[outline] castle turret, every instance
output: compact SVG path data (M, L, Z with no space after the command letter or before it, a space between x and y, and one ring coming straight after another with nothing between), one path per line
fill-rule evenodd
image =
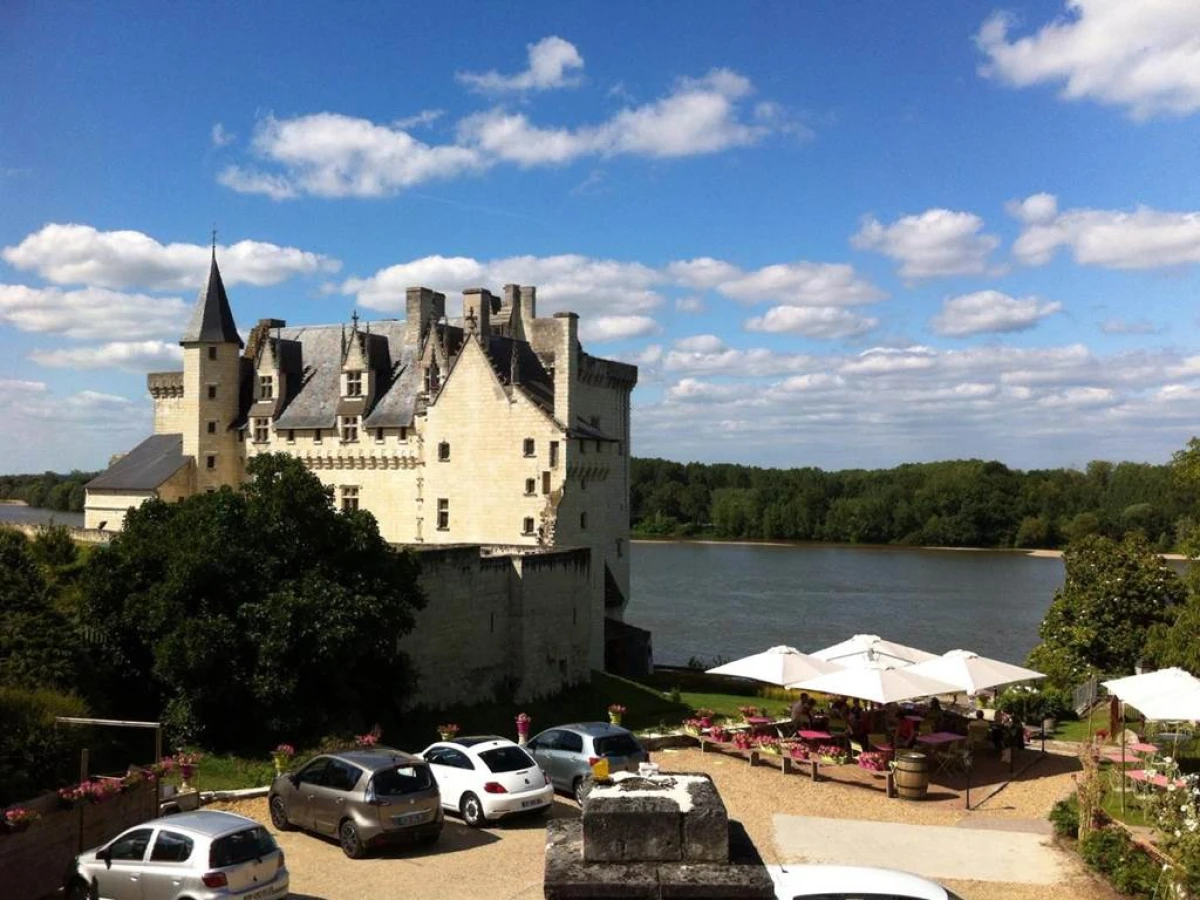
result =
M215 255L215 246L207 282L201 290L189 324L180 341L184 351L183 454L194 459L197 490L202 491L240 483L243 471L241 450L236 427L240 406L241 356L242 341L237 331Z

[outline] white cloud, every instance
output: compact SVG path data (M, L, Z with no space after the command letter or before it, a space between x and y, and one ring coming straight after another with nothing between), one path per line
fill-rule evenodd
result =
M874 303L886 295L855 271L851 265L822 263L804 261L769 265L756 270L745 271L727 262L706 257L696 259L672 262L666 268L666 272L675 282L690 288L713 289L730 298L745 303L765 302L770 301L786 305L824 307Z
M25 237L19 244L0 250L0 257L20 270L32 271L56 284L79 284L116 289L129 288L170 291L199 288L207 278L211 248L203 245L178 243L164 245L142 232L127 230L102 232L88 225L51 223ZM337 272L341 262L323 255L259 241L245 240L217 249L222 275L227 287L243 283L258 286L275 285L292 277Z
M1200 108L1200 5L1188 0L1136 0L1067 0L1068 15L1042 27L1036 33L1009 41L1013 19L1005 13L994 14L981 28L975 41L988 58L980 73L1013 86L1022 88L1040 84L1062 84L1061 96L1069 101L1085 99L1125 108L1135 120L1163 114L1186 115Z
M661 331L659 324L651 317L639 315L620 315L618 316L601 316L582 319L580 325L580 336L583 340L595 342L605 342L647 336Z
M76 339L91 340L131 340L180 336L185 326L189 307L183 300L117 292L99 288L65 291L57 287L33 288L22 285L0 285L0 322L26 332L57 334Z
M763 316L747 319L744 324L746 330L775 333L790 333L818 339L838 339L859 336L878 326L878 318L861 316L847 310L835 307L804 307L780 306L768 309Z
M581 80L580 73L584 66L583 58L573 44L557 36L550 36L528 46L528 69L513 75L503 75L493 70L485 73L460 72L456 76L458 80L474 89L486 92L517 92L533 90L546 90L577 86Z
M176 368L182 360L182 350L177 344L154 340L112 342L96 347L63 348L52 350L34 350L29 354L31 359L46 367L90 370L114 368L137 373L143 373L165 368Z
M1026 226L1013 245L1013 255L1027 266L1047 264L1061 247L1068 247L1077 263L1115 269L1143 269L1200 263L1200 212L1164 212L1141 206L1132 212L1116 210L1070 209L1059 213L1054 195L1039 194L1008 206L1011 212ZM1039 211L1032 215L1029 210L1033 202Z
M1164 327L1153 323L1145 319L1129 320L1117 318L1112 318L1099 323L1099 328L1102 333L1110 335L1143 335L1158 334L1165 331Z
M226 130L222 123L218 122L212 126L210 136L212 145L219 148L227 146L233 143L236 139L236 135Z
M325 197L376 197L390 195L415 184L457 176L480 170L486 164L475 149L452 145L432 145L421 142L402 129L334 113L325 112L284 120L269 117L257 123L252 143L256 155L285 167L285 174L273 174L236 166L228 167L218 178L223 185L244 193L263 193L275 199L285 199L303 194Z
M392 127L401 130L406 130L416 127L422 127L430 125L445 115L445 111L441 109L425 109L414 115L397 119L392 123Z
M692 314L698 314L704 312L706 308L703 299L697 296L692 295L690 296L680 297L675 300L675 311Z
M886 227L873 216L865 217L859 230L850 240L857 249L878 251L900 263L899 275L908 280L957 275L981 274L987 271L990 254L999 246L999 238L982 232L984 221L974 214L943 209L930 209L919 215L904 216Z
M996 290L987 290L945 299L941 312L931 319L930 326L936 334L958 337L977 334L1018 332L1032 329L1043 319L1061 311L1063 305L1058 302L1044 302L1035 297L1017 299Z
M689 352L706 353L718 353L728 348L725 343L719 336L711 334L699 334L677 339L674 343L674 347L678 350Z

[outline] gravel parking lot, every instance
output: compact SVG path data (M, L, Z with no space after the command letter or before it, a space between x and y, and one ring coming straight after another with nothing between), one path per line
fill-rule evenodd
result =
M542 897L545 817L515 820L482 830L472 830L450 815L441 840L431 848L398 848L359 862L346 859L335 842L295 832L276 835L287 854L294 896L316 900L351 900L371 896L401 896L413 899L495 900ZM961 802L915 803L887 799L882 792L831 782L814 783L764 766L752 768L738 759L688 749L654 754L664 771L706 772L712 775L732 817L743 822L767 863L801 862L793 858L780 859L774 840L773 815L781 814L974 827L1024 828L1043 821L1052 804L1071 790L1074 757L1051 755L978 809L967 813ZM1014 873L1014 882L946 882L966 900L1038 900L1046 895L1046 886L1019 884L1020 873ZM1099 884L1073 860L1068 861L1069 878L1052 892L1058 900L1102 900L1117 896ZM216 805L253 817L271 827L265 799ZM578 808L569 799L557 798L549 815L556 817L578 817ZM872 865L870 846L864 846L859 864Z

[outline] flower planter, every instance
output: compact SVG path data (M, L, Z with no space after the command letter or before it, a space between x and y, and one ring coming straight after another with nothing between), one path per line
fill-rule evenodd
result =
M618 714L614 714L610 713L609 718L610 723L617 726L621 725L622 721L622 716Z
M192 789L191 780L195 774L195 765L186 763L179 766L181 777L180 789L186 791Z

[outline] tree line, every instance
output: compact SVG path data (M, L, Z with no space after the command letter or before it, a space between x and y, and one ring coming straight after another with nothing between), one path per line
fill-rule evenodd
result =
M634 535L835 542L927 546L1056 548L1093 534L1116 538L1139 532L1160 552L1174 549L1190 525L1197 489L1174 480L1171 466L1124 462L1093 461L1082 471L1073 469L1015 470L995 461L965 460L900 465L891 469L826 471L816 468L771 469L732 464L679 463L661 459L633 458L631 468L631 518Z
M85 495L84 485L94 477L96 473L87 473L76 470L65 475L52 472L22 475L0 475L0 500L20 500L32 507L40 507L59 511L80 512L84 511Z

